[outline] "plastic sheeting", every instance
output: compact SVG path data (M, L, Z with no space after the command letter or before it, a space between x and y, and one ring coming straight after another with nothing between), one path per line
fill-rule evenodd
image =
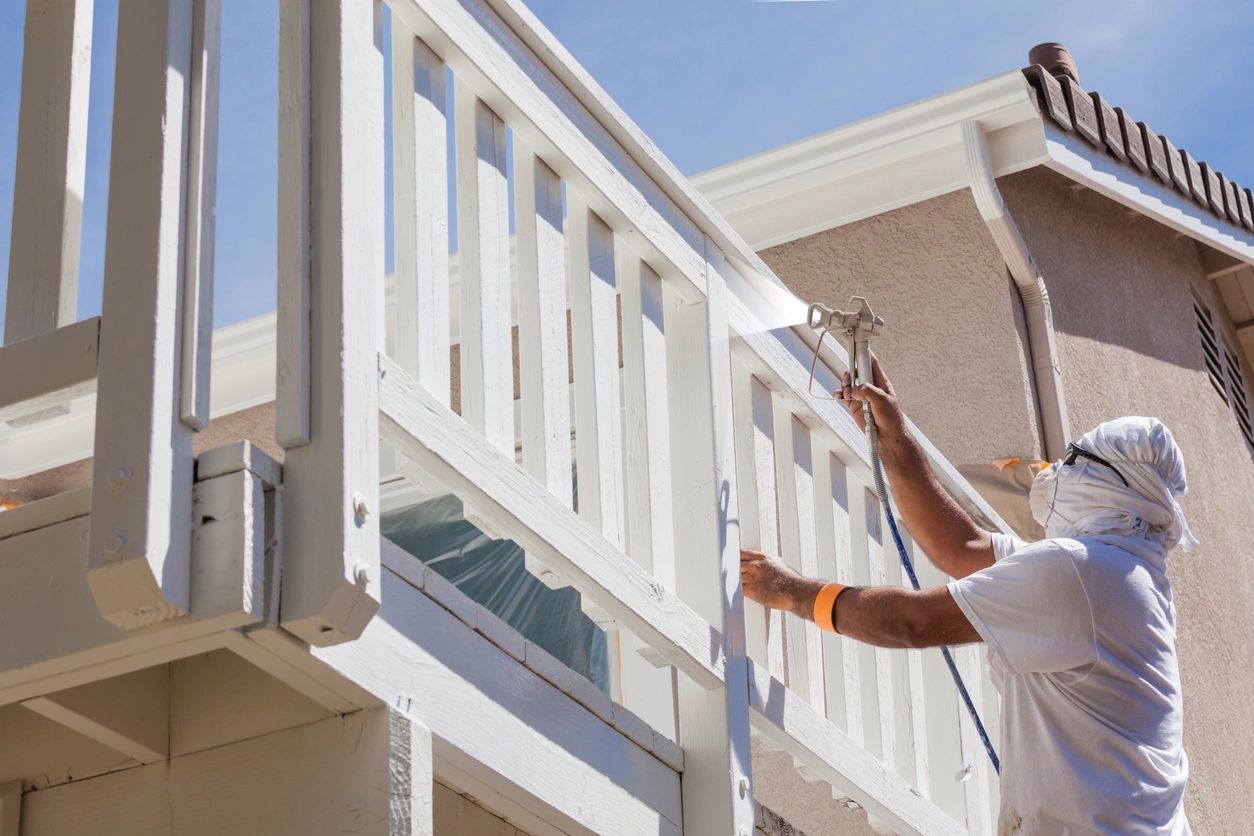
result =
M552 590L525 570L523 550L511 540L492 540L464 518L462 502L450 494L385 514L381 520L382 534L457 586L466 595L506 621L519 632L608 693L609 677L606 634L581 612L579 593L572 588Z

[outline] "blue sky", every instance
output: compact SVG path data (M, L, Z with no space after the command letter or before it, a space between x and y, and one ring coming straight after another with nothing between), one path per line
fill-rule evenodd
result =
M742 0L532 0L535 13L681 169L689 174L1021 66L1031 45L1048 39L1066 42L1077 59L1083 83L1243 184L1254 184L1254 98L1248 94L1254 55L1234 33L1254 31L1254 4L1234 2L1168 2L1164 0L1031 3L907 1L895 2L749 2ZM274 308L275 138L277 0L224 0L224 48L217 222L215 319L220 325ZM79 304L80 317L98 313L104 241L117 0L97 0L95 11L89 137ZM24 0L0 0L0 263L7 274L21 61Z

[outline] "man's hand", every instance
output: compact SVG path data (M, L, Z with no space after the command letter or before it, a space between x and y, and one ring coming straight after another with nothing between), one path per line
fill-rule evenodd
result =
M792 612L806 618L812 617L815 598L824 584L820 581L802 577L777 559L759 551L741 550L740 574L744 595L768 608Z
M903 437L905 433L904 416L894 390L877 357L872 354L872 383L852 387L849 371L842 374L842 389L834 394L842 400L861 430L866 431L862 402L868 402L881 438L887 440Z

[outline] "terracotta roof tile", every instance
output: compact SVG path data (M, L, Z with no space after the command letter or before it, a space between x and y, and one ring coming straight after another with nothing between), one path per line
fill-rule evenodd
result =
M1161 136L1160 139L1164 148L1172 182L1178 191L1187 197L1191 196L1187 171L1179 151L1167 136Z
M1090 98L1077 83L1068 77L1063 76L1058 80L1062 86L1067 103L1071 119L1076 132L1095 145L1101 145L1102 141L1096 111Z
M1134 120L1130 118L1122 108L1116 107L1115 110L1121 121L1124 133L1125 145L1129 159L1138 169L1145 173L1150 171L1143 137Z
M1142 121L1137 124L1142 135L1150 169L1159 179L1166 183L1171 184L1171 176L1167 163L1166 153L1160 137Z
M1179 149L1166 137L1158 134L1143 122L1136 122L1121 108L1113 107L1098 93L1085 92L1076 81L1066 76L1055 77L1039 65L1032 65L1022 71L1035 92L1042 114L1060 129L1076 135L1118 161L1132 165L1141 172L1154 177L1224 220L1254 231L1254 192L1228 180L1205 163L1199 164L1187 151Z
M1095 108L1102 140L1108 153L1122 162L1127 160L1121 123L1118 116L1108 102L1098 93L1094 92L1090 94Z
M1204 186L1209 205L1214 212L1222 217L1225 215L1224 206L1219 176L1205 161L1200 164L1201 170L1201 179Z
M1185 166L1187 176L1189 181L1190 191L1194 200L1204 206L1208 206L1207 195L1200 166L1196 161L1187 151L1182 149L1180 153Z
M1055 78L1038 65L1034 65L1024 71L1030 82L1037 91L1039 100L1043 109L1057 125L1067 132L1073 131L1070 113L1062 87Z

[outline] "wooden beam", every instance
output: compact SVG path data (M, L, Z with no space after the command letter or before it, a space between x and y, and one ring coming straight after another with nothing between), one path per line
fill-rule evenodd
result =
M97 443L94 450L91 530L87 556L88 580L103 617L124 629L134 629L187 615L190 604L190 549L193 431L179 419L183 263L182 256L189 84L194 0L166 0L144 5L123 4L119 7L109 217L128 221L109 224L105 252L99 383L96 404Z
M6 345L38 336L75 322L76 312L82 207L85 175L93 3L89 0L27 0L11 237L4 337Z
M169 752L169 670L162 665L22 701L23 706L109 747L142 763L154 763L165 760Z
M587 596L664 655L669 664L675 665L706 688L722 687L722 640L714 629L680 600L659 587L658 583L516 464L461 421L385 356L380 356L380 423L385 439L460 497L471 502L481 513L489 513L496 528L549 565Z
M96 387L100 325L100 317L93 317L17 342L11 342L0 349L0 422L16 423L52 408L65 405L71 399L91 393Z
M284 465L285 580L282 589L282 627L308 643L322 645L355 638L379 608L379 506L377 377L372 371L383 337L383 223L382 48L379 4L338 0L318 4L315 15L308 3L288 2L281 7L284 31L309 30L310 111L308 183L295 173L280 185L291 192L281 204L296 206L302 187L309 190L309 271L310 419L308 444L288 448ZM287 350L301 343L298 318L279 317L280 377L301 365ZM296 67L287 67L288 75L300 73Z
M676 530L676 553L686 557L677 566L677 593L720 635L717 650L724 658L725 689L701 692L685 679L679 682L680 739L686 755L683 788L685 830L697 834L749 833L754 828L749 723L746 695L746 656L743 597L739 581L740 532L732 517L738 507L735 464L730 339L723 255L707 241L705 280L708 296L698 303L687 303L672 292L665 313L675 517L683 522Z
M435 760L443 782L451 775L468 777L475 797L500 797L531 811L559 832L631 835L644 833L680 836L679 778L676 773L596 715L485 638L391 570L385 568L383 610L357 641L328 648L313 648L312 654L344 678L361 684L381 703L392 707L431 730Z
M389 709L389 836L435 836L434 821L434 771L431 733L429 729L411 720L401 712Z
M855 801L897 833L924 836L957 835L966 832L959 824L925 798L915 793L908 784L827 720L804 700L751 662L749 676L753 727L760 733L831 784L835 791Z

